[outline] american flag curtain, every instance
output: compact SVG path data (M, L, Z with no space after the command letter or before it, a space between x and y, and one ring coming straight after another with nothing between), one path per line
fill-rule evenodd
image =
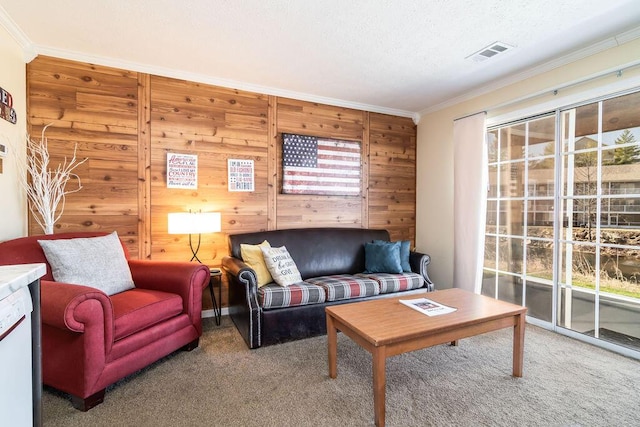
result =
M355 196L360 195L361 144L357 142L283 133L283 193L292 194L341 195L350 195Z

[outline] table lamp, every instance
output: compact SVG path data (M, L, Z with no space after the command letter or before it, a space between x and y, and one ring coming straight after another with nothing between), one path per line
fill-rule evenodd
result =
M177 213L168 213L168 234L189 234L189 245L192 253L192 257L190 261L196 260L201 263L203 262L198 258L197 254L199 250L201 242L201 234L206 233L221 232L221 216L220 212L210 212L206 213L198 212L181 212ZM192 234L198 234L198 240L195 249L192 242Z

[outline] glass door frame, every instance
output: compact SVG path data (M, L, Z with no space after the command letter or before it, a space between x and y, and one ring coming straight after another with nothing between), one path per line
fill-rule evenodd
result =
M564 227L565 218L573 224L574 209L570 206L576 201L572 181L570 193L565 195L563 175L567 173L564 168L567 155L565 150L563 137L566 125L574 126L574 131L570 133L576 143L575 112L577 108L591 104L598 104L598 144L595 152L597 156L596 194L592 197L596 200L596 212L594 252L596 268L599 268L601 223L602 203L604 194L602 186L603 178L603 113L602 103L607 100L634 93L640 94L638 87L628 90L557 108L551 111L507 123L491 125L487 129L487 134L493 131L538 119L542 117L555 116L554 188L553 199L554 208L553 233L553 255L551 313L550 322L527 314L527 322L625 355L640 360L640 350L597 338L600 325L601 294L599 273L595 274L594 290L587 292L593 294L594 336L590 336L571 328L572 299L574 291L572 283L561 275L571 276L572 262L571 255L568 262L562 249L568 244L575 244L570 227ZM495 205L496 215L495 235L490 238L495 239L496 251L496 262L493 279L495 284L494 297L498 299L501 273L499 256L500 238L513 238L510 232L500 235L500 214L501 208L500 187L503 180L496 177L497 193ZM523 170L525 182L523 238L527 239L528 182L528 167ZM525 263L522 273L513 277L522 277L521 289L522 295L520 303L526 305L527 282L526 251L522 258ZM501 167L500 154L498 151L496 173L499 174ZM564 121L565 114L571 114L572 110L574 115L568 124ZM563 319L562 310L570 316ZM563 265L570 266L563 271ZM485 230L488 237L492 234ZM487 270L483 264L483 273ZM575 155L571 156L575 162Z

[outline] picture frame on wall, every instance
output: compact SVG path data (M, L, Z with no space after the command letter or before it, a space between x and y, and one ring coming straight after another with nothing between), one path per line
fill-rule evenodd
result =
M197 177L198 173L198 160L197 155L176 153L167 153L167 188L176 189L197 189L198 181Z
M251 192L255 191L254 165L254 161L249 159L228 159L228 191L233 192Z
M282 194L291 194L361 196L361 142L295 134L282 133L282 164L283 168L282 177Z

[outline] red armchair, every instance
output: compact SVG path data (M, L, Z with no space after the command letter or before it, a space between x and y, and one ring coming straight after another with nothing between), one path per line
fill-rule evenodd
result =
M36 240L103 236L108 233L90 232L79 232L25 237L0 243L0 265L35 263L47 263L47 273L41 280L42 352L43 383L70 394L73 405L78 409L85 411L102 402L107 386L179 349L192 350L198 346L201 333L202 292L211 277L208 268L201 264L185 262L166 262L129 259L127 248L123 247L136 288L109 296L96 288L55 282L43 251Z

